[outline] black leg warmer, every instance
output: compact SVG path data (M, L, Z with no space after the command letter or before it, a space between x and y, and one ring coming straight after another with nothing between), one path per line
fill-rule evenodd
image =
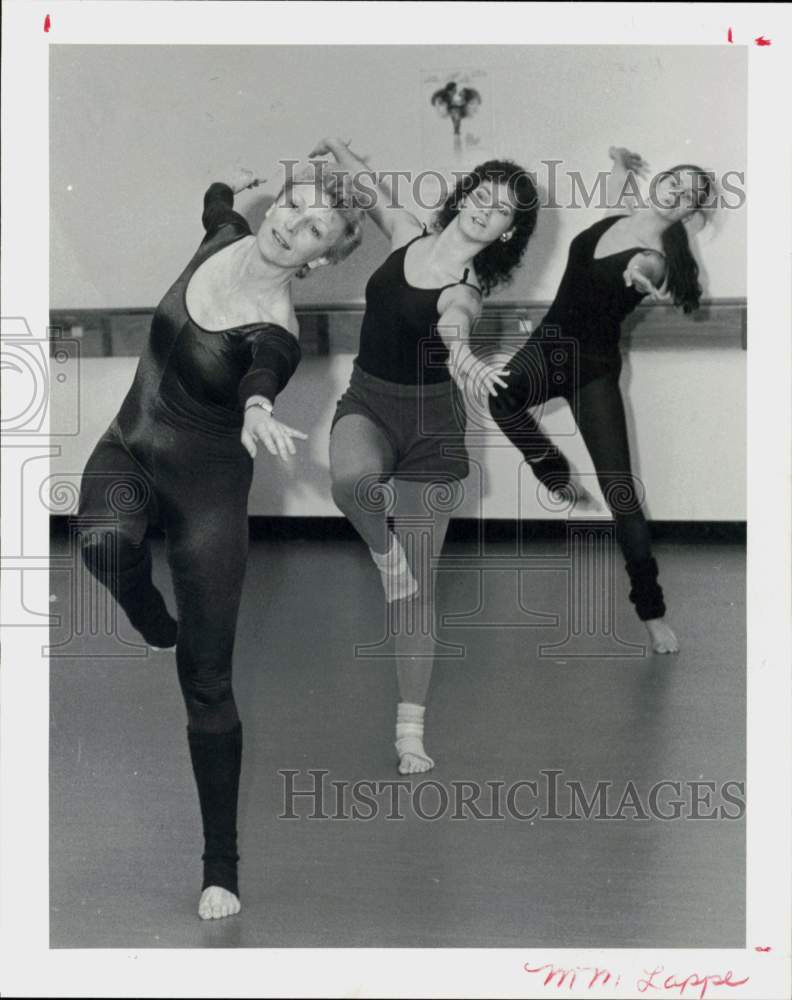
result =
M203 889L213 885L219 886L239 896L237 869L237 808L242 746L242 729L239 723L234 729L220 734L197 732L188 728L188 738L192 763L197 785L203 824L205 848L203 856L204 868Z
M629 599L635 606L637 614L642 621L663 617L666 612L662 589L657 581L658 567L654 558L638 560L632 560L626 563L626 568L632 584Z

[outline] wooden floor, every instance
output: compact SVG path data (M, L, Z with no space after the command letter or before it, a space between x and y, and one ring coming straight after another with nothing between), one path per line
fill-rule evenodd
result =
M378 796L379 814L370 820L306 819L311 803L296 804L304 818L283 820L284 769L297 770L300 788L310 785L309 769L327 770L325 813L336 811L331 781L398 780L392 744L396 689L392 660L355 655L354 643L376 646L382 631L381 597L373 565L360 543L345 541L257 541L252 544L236 647L235 690L243 719L245 744L240 809L242 914L227 921L203 923L194 914L200 885L200 824L172 652L144 655L123 615L114 636L85 613L84 581L73 586L67 540L53 542L53 611L62 616L51 666L51 941L52 947L743 947L744 939L745 828L742 819L637 819L628 808L623 819L451 819L452 806L433 822L415 815L407 788L400 820L388 819L390 795ZM534 542L522 563L545 568L517 573L512 543L492 544L477 568L473 543L452 542L438 584L440 607L457 618L441 631L450 654L437 662L427 716L427 748L438 763L432 774L402 780L414 787L429 777L452 794L455 782L505 782L504 790L517 781L535 781L541 794L553 769L592 792L598 781L612 782L611 813L631 781L643 799L657 781L744 781L745 772L745 548L739 544L659 545L657 551L672 620L684 650L674 659L641 654L644 631L627 601L627 581L618 563L613 635L571 635L564 542ZM161 543L155 543L156 573L170 599ZM420 803L430 814L438 802L429 788ZM569 813L568 797L559 797L559 813Z

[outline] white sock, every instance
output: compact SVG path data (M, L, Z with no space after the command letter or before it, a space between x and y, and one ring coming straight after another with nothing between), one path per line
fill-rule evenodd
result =
M400 759L398 769L401 774L424 772L434 767L434 762L426 753L423 746L424 720L425 707L414 703L399 702L397 710L396 737L395 746Z
M413 576L405 553L396 535L391 533L391 545L389 550L383 554L377 553L370 549L371 556L380 572L387 602L405 599L414 595L418 588L417 582Z

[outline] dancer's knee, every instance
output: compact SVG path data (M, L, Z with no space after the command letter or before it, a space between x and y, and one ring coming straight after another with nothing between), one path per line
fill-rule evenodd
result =
M112 550L112 542L108 532L80 533L79 540L81 557L84 565L92 574L97 575L103 560L104 553Z
M123 561L124 553L128 551L132 542L118 525L82 527L79 534L79 545L83 563L93 575L101 579L118 570Z
M221 675L208 674L199 675L193 679L191 686L191 699L198 705L210 711L214 710L221 706L232 697L231 677L225 674Z
M186 687L184 692L189 724L192 730L199 732L210 732L214 733L227 732L239 724L239 718L233 693L230 675L206 675L194 678Z
M345 472L339 472L333 471L332 478L331 492L333 500L336 505L344 514L355 506L356 491L359 480L359 476Z
M360 512L367 513L383 512L392 506L394 498L386 483L386 477L380 473L362 472L353 470L333 473L331 490L333 501L344 514L353 519L355 514Z

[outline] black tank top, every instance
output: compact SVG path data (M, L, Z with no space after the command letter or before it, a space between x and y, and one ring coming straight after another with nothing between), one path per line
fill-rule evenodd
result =
M631 247L595 260L594 253L600 238L618 220L626 216L616 216L601 220L580 233L571 241L567 265L555 298L539 328L558 327L562 338L574 338L578 343L581 364L609 363L619 359L619 343L622 321L634 310L645 294L624 284L623 272L632 256L647 249L643 247Z
M469 270L465 270L461 280L438 288L418 288L408 284L404 271L406 251L417 240L428 234L424 226L424 232L391 254L372 275L366 286L366 309L362 323L357 363L366 373L390 382L409 385L438 383L451 379L447 365L448 351L436 330L439 297L443 291L458 284L476 288L467 282Z

